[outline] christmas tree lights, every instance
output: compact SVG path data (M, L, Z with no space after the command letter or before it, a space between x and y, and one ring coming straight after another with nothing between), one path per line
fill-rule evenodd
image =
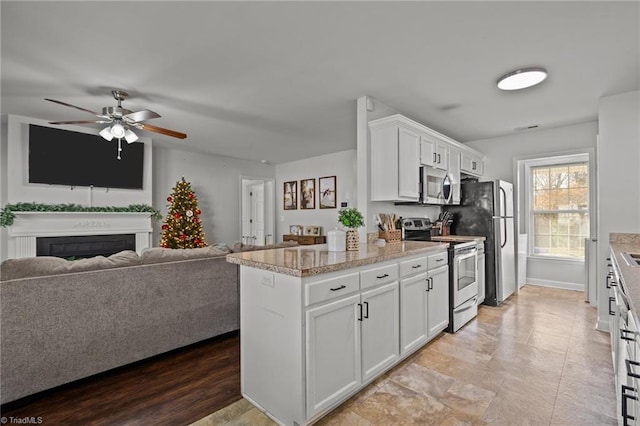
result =
M198 202L189 182L188 183L183 176L176 184L171 195L167 197L168 207L168 213L162 225L162 230L161 247L174 249L195 248L208 246L204 240L204 234L200 217L201 211L198 207Z

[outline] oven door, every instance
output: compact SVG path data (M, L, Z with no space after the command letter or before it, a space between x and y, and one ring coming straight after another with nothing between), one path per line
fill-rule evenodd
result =
M477 272L478 274L477 261L477 250L475 246L471 248L462 250L459 252L454 252L453 263L453 307L457 307L477 295L478 291Z

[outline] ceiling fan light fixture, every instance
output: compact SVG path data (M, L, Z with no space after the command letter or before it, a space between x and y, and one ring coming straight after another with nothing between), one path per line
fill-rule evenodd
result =
M110 141L112 140L114 136L113 135L111 132L111 127L107 126L109 127L105 127L102 131L101 129L100 133L99 133L105 140Z
M498 88L502 90L518 90L534 86L540 83L546 79L548 74L545 68L539 67L531 67L516 70L508 73L500 77L497 81Z
M139 138L132 130L128 129L127 129L124 136L128 144L129 143L130 144L138 140Z
M125 136L125 129L120 123L116 123L111 126L111 134L115 137L120 139L121 138Z

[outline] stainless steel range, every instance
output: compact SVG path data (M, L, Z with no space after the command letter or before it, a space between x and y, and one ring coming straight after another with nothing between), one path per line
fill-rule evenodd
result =
M477 315L478 285L478 274L477 245L475 241L469 242L451 242L449 249L450 299L450 323L448 331L455 332L465 324Z
M477 315L478 279L477 245L475 241L462 242L458 241L451 241L448 249L449 259L449 283L450 289L449 306L449 326L446 331L453 333ZM402 220L404 240L431 241L433 230L430 219L426 218L407 218Z

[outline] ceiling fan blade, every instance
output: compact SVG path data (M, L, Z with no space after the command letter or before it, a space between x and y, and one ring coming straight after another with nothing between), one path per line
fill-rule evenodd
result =
M44 99L51 102L57 103L61 105L70 107L83 111L90 113L94 115L99 115L95 112L90 110L60 101L52 99L46 98Z
M106 121L102 120L75 120L73 121L50 121L49 124L63 125L66 124L103 124L110 123L113 121L111 120Z
M157 133L177 138L184 139L188 136L186 134L172 130L146 124L138 123L137 127L143 130Z
M160 115L153 111L146 109L127 114L123 116L124 119L129 120L133 122L138 122L152 119L161 117Z

